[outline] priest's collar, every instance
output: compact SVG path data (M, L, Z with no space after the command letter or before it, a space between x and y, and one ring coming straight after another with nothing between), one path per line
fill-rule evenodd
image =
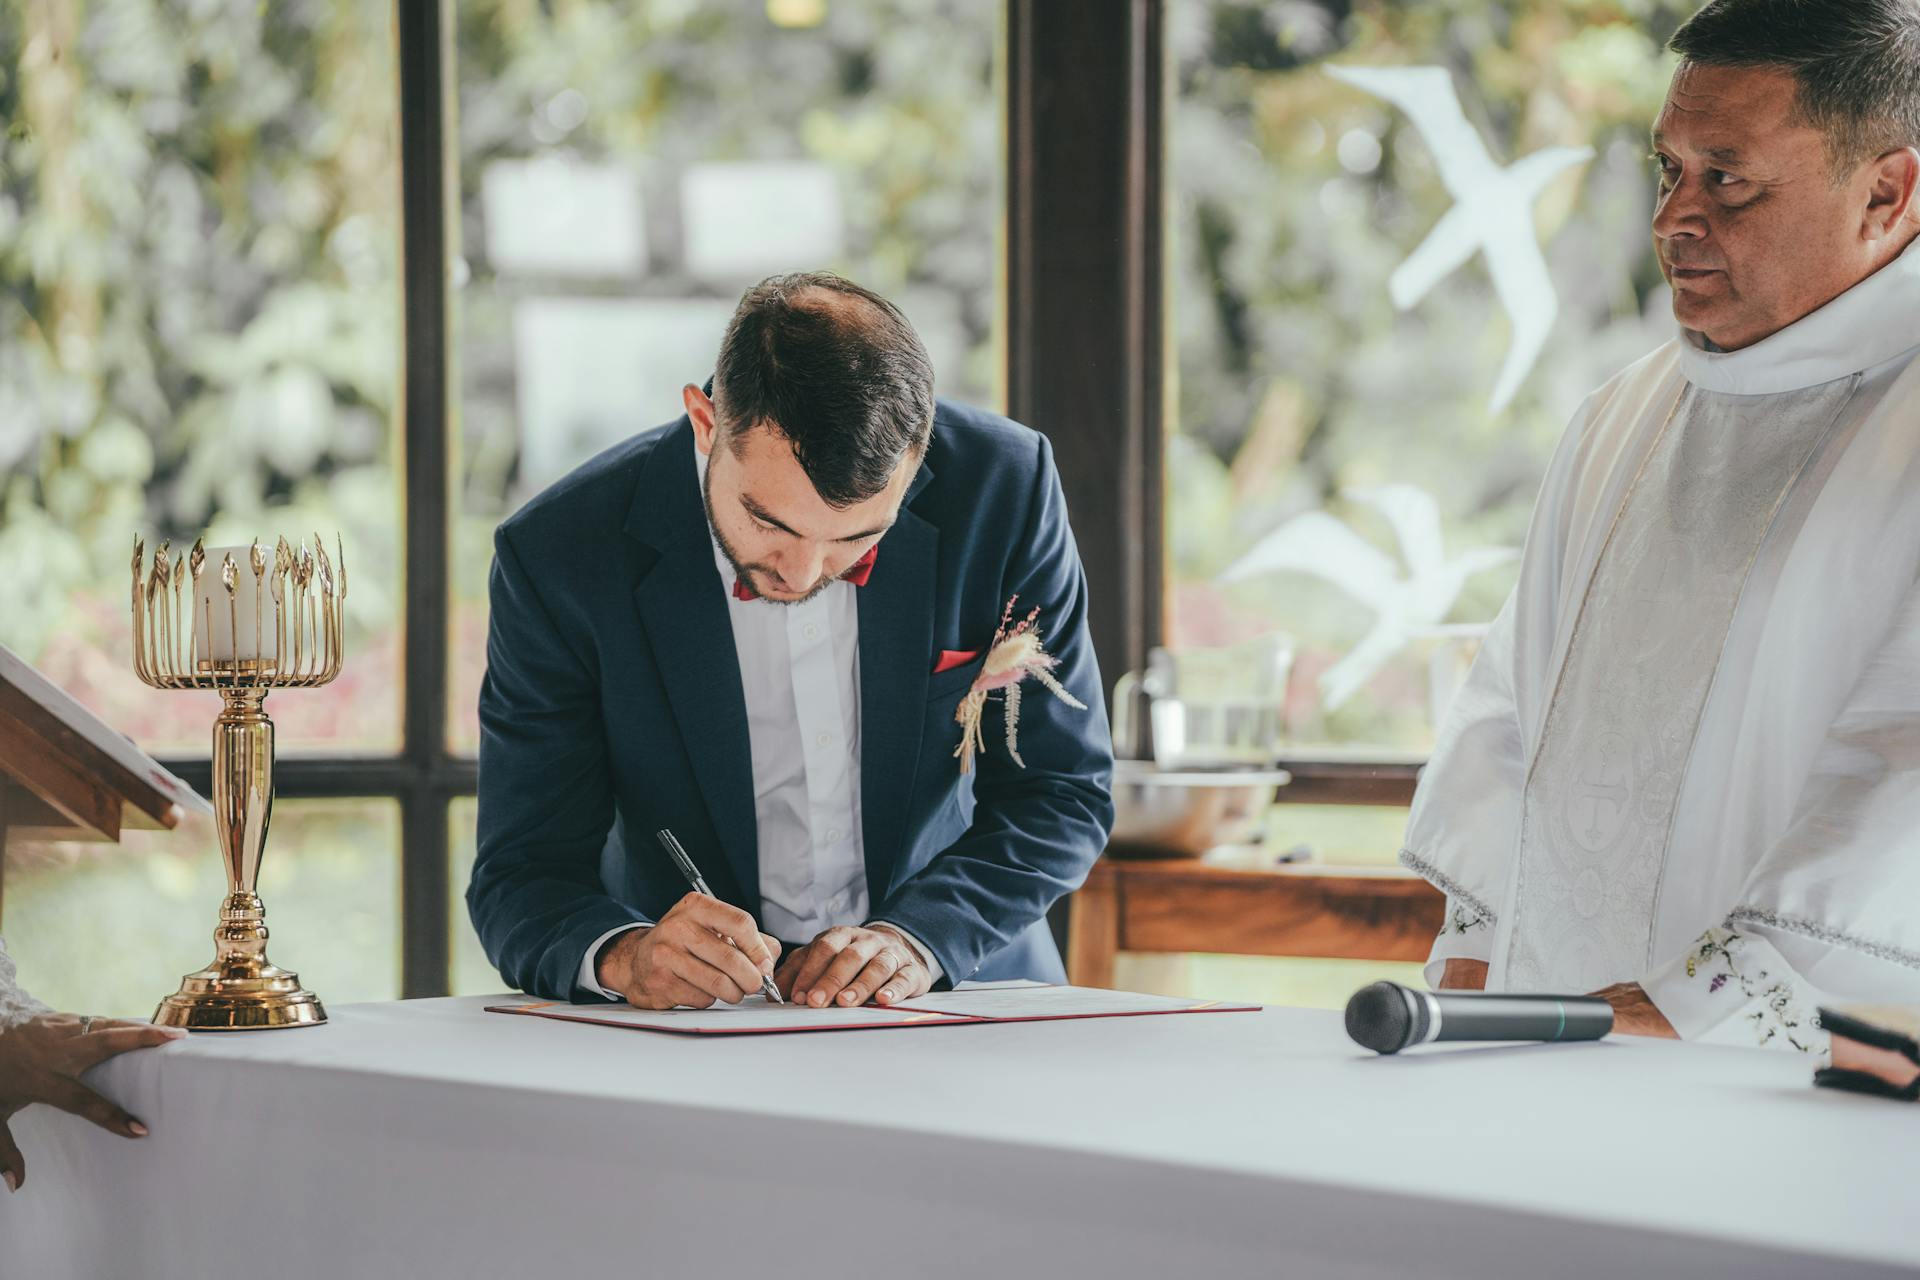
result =
M1684 376L1703 390L1742 395L1772 395L1820 385L1879 365L1920 345L1920 241L1915 241L1895 260L1822 307L1764 339L1735 352L1718 351L1701 333L1683 329L1680 357Z

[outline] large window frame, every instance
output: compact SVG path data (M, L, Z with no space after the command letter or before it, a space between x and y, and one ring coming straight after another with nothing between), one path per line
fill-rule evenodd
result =
M454 156L449 147L452 0L395 0L401 217L400 285L402 387L399 427L403 513L401 747L394 755L285 756L275 762L277 797L391 799L400 804L401 997L443 996L450 990L451 956L448 812L453 799L477 793L477 759L449 751L451 457L450 219L456 206ZM204 756L163 760L163 764L206 795L210 790L210 763Z
M1164 0L1007 0L1005 379L1010 416L1046 433L1054 446L1089 583L1093 639L1107 682L1140 665L1165 633L1163 460L1167 429L1165 111ZM453 0L395 0L401 184L402 395L400 426L404 512L402 730L397 754L287 757L277 763L276 788L284 798L373 798L397 800L401 813L401 993L406 998L445 995L452 975L449 806L477 792L477 760L449 749L449 708L453 381L449 266L457 204L456 157L452 150ZM1417 768L1403 764L1289 760L1296 782L1282 794L1289 802L1404 805L1410 800ZM195 756L163 762L204 794L211 786L208 761Z

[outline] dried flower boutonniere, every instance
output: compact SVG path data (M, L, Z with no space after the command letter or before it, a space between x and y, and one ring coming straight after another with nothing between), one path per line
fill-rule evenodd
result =
M1017 595L1009 600L980 672L956 710L955 719L963 728L962 740L953 753L961 762L961 773L970 773L975 753L985 751L982 723L986 702L991 692L1003 691L1006 749L1017 766L1025 768L1016 744L1021 698L1020 682L1031 675L1057 698L1077 711L1087 708L1052 675L1058 659L1043 650L1040 632L1034 625L1039 612L1037 607L1016 624L1010 622Z

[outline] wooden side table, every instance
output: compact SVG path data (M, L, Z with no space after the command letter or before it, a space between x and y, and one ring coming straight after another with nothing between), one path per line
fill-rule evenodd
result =
M1101 859L1073 900L1069 926L1068 978L1078 986L1111 987L1118 951L1224 953L1424 962L1443 921L1445 896L1418 876L1399 868L1276 864L1264 850L1217 850L1203 859Z

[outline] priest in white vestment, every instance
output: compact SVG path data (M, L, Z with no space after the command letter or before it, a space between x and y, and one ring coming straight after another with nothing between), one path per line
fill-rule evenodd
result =
M1673 37L1682 58L1652 140L1662 188L1652 227L1682 332L1588 397L1552 462L1531 525L1520 576L1446 722L1416 799L1402 861L1448 893L1447 918L1427 971L1435 985L1605 994L1625 1031L1811 1051L1824 1050L1816 1006L1849 999L1920 1002L1920 247L1920 4L1913 0L1713 0Z

